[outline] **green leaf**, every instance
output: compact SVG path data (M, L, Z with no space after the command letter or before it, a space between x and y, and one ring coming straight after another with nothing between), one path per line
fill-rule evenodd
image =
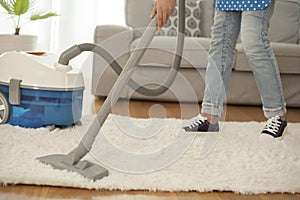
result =
M35 21L33 20L38 20L45 19L51 17L57 16L59 15L53 12L50 12L46 13L42 11L38 11L31 15L30 20Z
M30 5L30 1L28 0L13 0L14 4L14 11L15 15L20 15L25 14L28 10Z
M0 0L0 5L6 10L8 14L13 14L14 10L13 8L13 4L10 4L12 3L4 0Z

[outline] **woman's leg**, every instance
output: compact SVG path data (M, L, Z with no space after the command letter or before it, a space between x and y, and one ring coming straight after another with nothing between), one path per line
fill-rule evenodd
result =
M214 132L219 131L218 121L223 109L226 93L226 89L231 73L235 46L240 30L241 16L241 12L237 11L215 11L214 24L212 30L211 46L209 51L208 60L208 65L207 65L205 81L206 84L202 106L201 115L198 116L192 119L190 125L183 127L186 132Z
M241 38L245 53L247 55L249 63L253 71L254 76L262 99L264 115L268 118L276 116L281 116L285 118L286 111L285 102L280 75L278 68L277 62L273 52L270 46L270 43L268 38L269 22L274 10L274 1L272 1L269 6L262 10L256 11L242 11L241 32Z
M226 90L231 73L235 47L238 36L240 31L241 15L241 11L216 11L214 21L212 32L211 46L209 51L208 60L208 65L206 71L206 77L205 82L206 84L202 106L202 114L207 117L210 122L214 120L210 116L220 116L222 112L225 99L226 95Z

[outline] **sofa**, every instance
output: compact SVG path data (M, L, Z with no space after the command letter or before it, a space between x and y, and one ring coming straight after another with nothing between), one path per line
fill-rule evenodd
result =
M203 98L203 93L205 86L205 69L207 65L207 56L210 46L211 28L213 24L214 16L214 0L201 0L197 3L200 13L197 25L201 32L196 36L187 36L185 39L183 58L178 74L174 82L166 92L158 96L146 96L136 92L128 86L125 87L120 95L123 98L176 102L201 102ZM271 20L269 36L271 42L271 46L274 52L278 63L282 81L285 98L288 107L300 107L300 0L276 0L274 13ZM117 60L122 67L125 64L140 38L144 29L150 21L150 15L153 3L153 0L125 0L125 9L124 11L126 26L114 25L100 25L95 28L94 37L94 42L106 48ZM176 37L167 35L157 34L148 48L143 58L133 72L132 79L141 85L151 88L155 88L159 84L164 83L173 64L173 57L176 47ZM227 90L226 103L237 105L261 105L262 103L254 78L243 49L243 45L238 41L236 46L231 78ZM93 60L92 95L103 97L107 96L118 76L100 56L94 55ZM186 0L189 2L196 2L196 0Z

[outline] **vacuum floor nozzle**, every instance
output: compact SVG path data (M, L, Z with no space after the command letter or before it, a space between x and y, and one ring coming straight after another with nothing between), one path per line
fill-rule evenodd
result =
M109 175L109 173L107 169L99 165L85 160L81 161L78 162L73 165L65 162L64 161L68 160L68 155L58 154L53 154L55 155L51 155L37 158L39 161L45 164L48 164L57 169L73 171L78 173L94 181L102 178Z

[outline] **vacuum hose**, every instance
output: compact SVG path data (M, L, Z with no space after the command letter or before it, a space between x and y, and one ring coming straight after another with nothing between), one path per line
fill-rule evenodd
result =
M179 70L182 57L184 42L185 20L185 0L180 0L178 3L179 10L178 15L179 20L178 29L177 39L176 50L175 56L173 62L173 66L170 71L168 77L164 83L158 87L153 89L149 89L145 87L140 85L131 79L128 81L128 85L135 91L146 96L156 96L161 94L168 90L171 85L175 79L178 71ZM81 53L85 51L89 51L94 53L100 56L108 63L109 63L112 68L119 76L123 69L113 56L106 50L102 47L96 44L90 43L82 43L84 44L75 45L63 52L60 56L58 63L64 65L69 65L69 61Z

